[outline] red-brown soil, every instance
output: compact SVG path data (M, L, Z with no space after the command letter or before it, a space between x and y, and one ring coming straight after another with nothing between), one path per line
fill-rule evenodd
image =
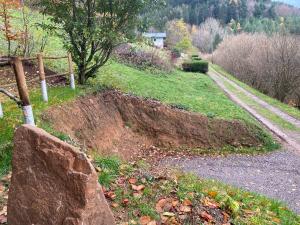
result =
M259 146L261 142L252 130L239 121L227 121L219 119L210 119L203 115L172 108L157 101L143 99L115 91L105 91L105 92L83 97L75 101L59 107L53 107L45 114L44 118L53 124L54 129L67 134L88 148L96 150L100 153L107 154L117 154L125 159L129 159L141 150L153 146L169 149L184 148L197 148L214 149L223 147L228 145L239 146Z

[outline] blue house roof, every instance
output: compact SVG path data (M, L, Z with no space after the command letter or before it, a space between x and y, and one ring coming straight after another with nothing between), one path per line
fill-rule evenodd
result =
M153 38L166 38L166 33L144 33L143 35L144 37Z

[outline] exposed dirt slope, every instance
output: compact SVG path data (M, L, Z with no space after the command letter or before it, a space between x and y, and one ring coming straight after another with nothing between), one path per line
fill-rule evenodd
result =
M152 145L162 148L216 148L228 145L241 146L257 146L261 144L259 138L248 128L243 124L237 121L228 121L216 119L209 119L205 116L172 108L152 100L145 100L140 98L114 91L108 91L90 96L83 97L73 102L63 106L50 109L44 117L53 124L54 128L78 140L89 148L95 149L102 153L108 154L115 153L127 159L134 155L142 148L146 148Z

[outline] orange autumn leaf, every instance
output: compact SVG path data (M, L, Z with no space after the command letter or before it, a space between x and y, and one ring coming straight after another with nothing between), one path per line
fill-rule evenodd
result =
M144 216L140 217L139 221L141 225L146 225L151 222L151 217L149 216Z
M137 181L137 179L135 178L131 178L128 180L130 184L135 184Z
M146 187L143 185L132 185L132 189L136 191L141 191Z

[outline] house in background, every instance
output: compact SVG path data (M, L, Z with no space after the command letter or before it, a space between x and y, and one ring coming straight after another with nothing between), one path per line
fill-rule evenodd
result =
M152 40L155 46L159 48L163 48L164 47L164 43L166 38L166 33L144 33L143 36Z

